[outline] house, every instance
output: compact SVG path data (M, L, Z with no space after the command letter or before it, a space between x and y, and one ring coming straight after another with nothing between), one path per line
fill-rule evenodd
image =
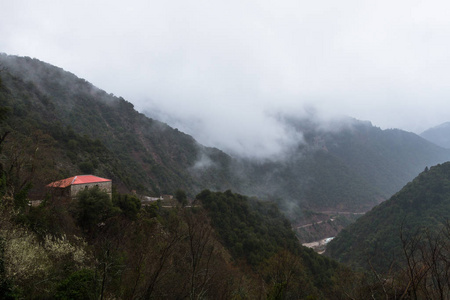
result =
M97 186L102 190L106 191L111 199L112 195L112 180L91 175L78 175L72 177L53 182L47 185L48 188L51 188L54 196L63 198L72 199L76 198L76 195L82 190L92 188Z

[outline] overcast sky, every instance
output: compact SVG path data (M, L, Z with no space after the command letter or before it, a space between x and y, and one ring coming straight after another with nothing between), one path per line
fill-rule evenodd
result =
M2 2L0 13L0 52L37 58L63 68L107 91L132 102L139 111L149 110L152 115L192 135L202 143L224 149L264 156L279 151L294 139L301 139L277 122L278 113L302 114L305 108L315 109L323 116L346 115L371 122L382 128L398 128L419 133L428 128L450 120L450 1L394 1L372 0L338 1L334 0L314 1L264 1L130 0L126 1L104 0L51 1L15 0Z

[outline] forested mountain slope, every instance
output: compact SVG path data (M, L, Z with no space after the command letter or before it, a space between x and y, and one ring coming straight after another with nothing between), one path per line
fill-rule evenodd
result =
M309 249L300 245L292 230L289 222L278 209L274 203L264 202L228 191L224 192L213 192L205 190L196 196L196 200L200 201L210 217L212 225L215 229L219 239L228 250L236 262L249 264L254 268L260 268L263 273L268 271L272 274L265 274L266 278L273 280L278 280L279 288L290 288L283 293L286 299L304 298L317 292L329 298L336 282L332 282L333 276L337 276L338 264L329 258L321 256ZM278 288L274 287L269 293L276 292Z
M365 211L391 196L426 167L450 160L450 152L427 141L415 134L396 129L382 130L367 122L350 119L324 125L310 120L292 118L286 120L287 125L292 127L304 136L304 141L288 155L284 162L268 162L257 164L245 162L246 170L250 173L247 195L258 191L286 200L286 211L291 211L292 204L300 204L300 206L314 210L355 211Z
M367 122L362 122L354 121L351 127L344 128L340 131L335 133L320 133L329 152L343 160L347 164L360 176L365 179L373 186L382 192L385 197L391 196L412 179L427 166L435 165L440 162L444 162L450 159L450 152L434 145L421 138L415 134L397 129L391 129L383 130L373 126Z
M120 186L129 190L135 189L140 193L158 195L164 193L171 193L179 187L190 192L213 184L217 188L225 188L230 186L224 173L226 169L222 168L216 172L211 172L204 176L196 170L195 163L204 155L214 157L219 165L226 162L231 158L218 150L201 146L191 137L158 121L150 119L134 110L133 105L125 100L106 93L72 74L34 59L0 55L2 85L0 93L0 105L10 108L7 125L12 130L8 137L10 143L29 140L29 151L39 150L40 160L45 161L48 169L53 171L38 180L47 183L55 179L81 173L94 173L98 175L110 177Z
M409 244L411 240L431 237L444 228L450 214L450 162L428 168L388 200L374 208L344 230L328 245L326 254L340 261L354 266L369 269L369 262L379 271L387 272L392 264L401 265L405 263L404 251L402 239Z
M50 197L38 207L30 207L24 203L19 203L19 195L9 196L12 186L6 181L6 190L0 190L0 299L7 299L240 299L329 299L337 286L338 264L330 259L319 255L299 244L288 222L274 205L227 191L223 193L204 191L198 196L194 206L173 205L163 207L158 201L142 208L136 196L113 193L112 201L107 193L97 188L87 189L79 193L77 201L65 202Z
M180 188L186 190L191 197L203 189L220 190L230 189L240 193L274 200L295 220L304 209L319 211L365 211L387 198L427 166L450 160L450 150L443 149L422 139L416 135L399 130L382 130L367 123L354 120L341 121L324 127L322 123L306 118L285 118L286 126L300 133L303 138L298 144L281 158L258 161L231 156L217 149L202 146L190 136L137 112L130 103L122 98L109 94L68 72L35 59L1 54L0 59L1 71L0 106L9 108L9 116L5 124L11 132L5 141L8 151L24 151L42 168L32 168L35 182L33 192L38 193L43 184L75 174L90 173L111 178L120 189L125 191L136 190L141 194L153 195L170 194Z
M292 220L298 220L306 210L365 211L394 192L395 188L411 179L417 170L450 158L449 151L428 142L415 135L398 130L382 130L367 123L351 120L325 126L307 118L285 118L286 124L304 136L286 155L277 159L258 161L231 156L217 149L201 146L190 136L137 112L128 101L109 94L68 72L35 59L0 55L0 197L1 229L9 231L0 240L0 289L20 295L58 292L67 291L84 279L95 284L86 288L95 292L93 298L106 294L114 298L166 296L174 281L182 284L172 291L178 298L195 297L208 293L210 299L243 292L248 297L277 297L290 292L289 298L307 297L326 298L337 288L346 292L335 263L299 246L288 222L272 202L263 203L239 194L274 200ZM96 209L74 203L68 206L45 195L44 188L48 182L82 173L91 173L113 179L114 186L120 193L136 190L138 194L157 195L183 189L192 197L207 187L197 198L205 207L163 209L158 203L140 210L137 197L113 193L113 201L104 196L102 202L86 201ZM42 259L36 269L21 264L20 275L12 275L18 253L26 253L13 247L30 249L33 259ZM39 207L29 207L29 197L44 200ZM57 251L59 244L67 248L66 252ZM84 216L91 218L90 222L84 222ZM217 191L233 189L223 193Z

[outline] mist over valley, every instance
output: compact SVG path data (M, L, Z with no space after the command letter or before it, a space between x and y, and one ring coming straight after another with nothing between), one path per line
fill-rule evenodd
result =
M450 299L450 226L447 217L450 210L450 95L448 90L450 38L449 4L439 0L423 2L411 1L243 1L214 2L194 1L48 1L15 0L3 3L0 12L0 218L0 299Z
M426 167L444 162L450 158L450 151L437 146L412 133L396 129L383 130L366 121L361 121L348 117L326 118L315 109L309 108L300 113L278 113L272 117L274 123L260 128L258 137L248 137L251 141L233 149L216 147L212 148L201 145L192 137L159 121L155 111L153 120L133 109L133 105L124 99L107 93L70 73L34 59L2 55L2 65L6 71L3 80L4 84L18 84L19 77L25 85L33 85L33 89L13 103L13 112L18 118L21 114L40 121L42 126L66 126L77 133L102 142L119 165L129 161L121 170L125 174L113 174L111 169L102 171L119 180L123 188L129 191L134 190L151 195L171 193L178 188L183 188L192 196L203 189L222 190L230 189L248 195L276 201L292 221L299 222L304 210L321 211L340 211L363 212L391 196ZM268 131L268 137L262 139L270 125L283 130ZM98 165L86 157L79 163ZM30 105L36 106L33 114L26 113ZM23 92L10 90L19 96ZM226 135L225 139L234 140L232 136ZM251 151L253 147L260 149L256 152ZM238 145L240 136L235 139Z
M387 199L426 168L450 160L450 150L436 145L413 133L397 129L381 129L368 122L346 117L327 119L311 108L301 113L278 113L273 118L275 126L282 128L278 145L274 146L271 135L277 135L277 131L269 133L269 138L260 141L261 151L254 153L244 146L224 151L219 148L204 146L194 138L158 120L155 112L153 119L135 110L132 103L108 93L71 73L35 59L2 54L0 58L2 95L0 100L5 121L2 145L6 157L19 155L20 161L6 159L2 168L12 191L25 191L26 199L19 193L13 199L43 200L49 182L75 174L90 173L112 179L117 192L145 197L186 192L188 199L211 203L205 207L224 244L235 258L243 257L251 264L258 264L268 253L253 252L257 244L247 244L246 235L238 237L244 239L242 244L227 230L234 230L215 220L215 216L222 216L227 211L221 201L225 197L237 205L249 202L255 218L249 228L253 228L262 222L258 214L270 214L277 226L282 226L303 243L321 239L337 234L362 214ZM32 168L22 168L20 163L23 159L33 161ZM261 128L260 135L264 136L266 128Z

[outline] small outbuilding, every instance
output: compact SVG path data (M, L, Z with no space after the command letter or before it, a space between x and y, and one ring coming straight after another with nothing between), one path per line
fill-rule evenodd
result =
M107 192L111 199L112 193L112 180L91 175L78 175L72 177L53 182L47 185L47 187L52 189L52 191L55 196L70 199L74 199L81 190L97 187L106 192Z

